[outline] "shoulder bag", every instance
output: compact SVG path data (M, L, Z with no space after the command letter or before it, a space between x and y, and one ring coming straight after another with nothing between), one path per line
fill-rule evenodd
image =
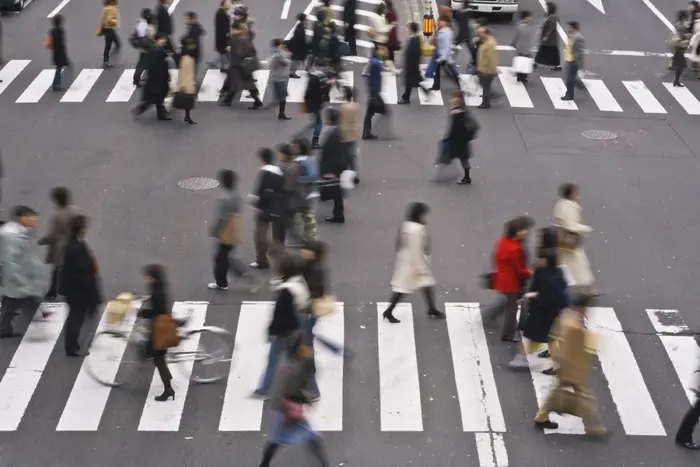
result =
M314 318L320 318L326 316L330 314L334 311L335 296L327 294L319 298L312 300L311 309L311 313Z
M170 348L176 347L180 344L181 338L178 332L178 327L177 323L171 314L162 314L155 316L152 320L152 345L154 350L159 351L166 350Z

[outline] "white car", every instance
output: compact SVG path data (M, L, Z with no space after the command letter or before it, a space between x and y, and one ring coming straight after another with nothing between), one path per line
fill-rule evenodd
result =
M469 10L475 12L487 14L498 14L505 15L510 19L518 10L518 0L451 0L451 8L456 11L463 9L465 1Z

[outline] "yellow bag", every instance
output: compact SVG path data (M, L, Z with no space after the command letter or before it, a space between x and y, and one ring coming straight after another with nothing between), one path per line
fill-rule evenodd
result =
M107 322L108 324L113 325L117 324L123 321L127 314L131 311L134 298L131 293L122 293L117 296L115 300L109 302L105 310Z
M317 299L313 299L311 305L311 313L314 318L320 318L327 315L331 314L334 310L335 298L333 295L325 295L322 297Z

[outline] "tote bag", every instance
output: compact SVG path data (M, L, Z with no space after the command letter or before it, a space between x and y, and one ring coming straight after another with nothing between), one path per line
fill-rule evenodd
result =
M531 74L533 71L534 60L532 58L523 56L516 56L513 60L513 68L516 73L527 74Z

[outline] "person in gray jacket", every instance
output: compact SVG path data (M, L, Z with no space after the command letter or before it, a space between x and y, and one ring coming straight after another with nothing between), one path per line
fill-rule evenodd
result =
M260 282L257 276L239 259L232 254L237 246L242 242L242 219L241 215L242 205L241 198L237 191L237 175L234 171L226 169L219 172L218 177L222 190L218 198L213 220L210 229L210 236L216 239L217 243L213 269L215 281L208 284L208 288L214 290L228 290L228 275L229 271L239 277L248 279L251 293L257 293L260 287Z
M282 39L277 38L272 41L271 46L271 55L269 63L270 75L270 82L272 82L275 100L278 104L278 120L288 120L292 118L286 115L286 108L287 88L290 74L291 56Z
M525 10L520 13L521 19L516 28L515 33L510 45L515 48L516 54L520 57L533 57L530 50L533 44L533 30L531 24L532 14L529 10ZM528 74L524 73L516 73L518 82L527 83L528 78Z
M18 337L22 335L13 330L13 321L17 313L21 311L32 318L41 304L41 300L48 287L48 278L46 267L39 257L35 231L38 221L38 213L28 206L19 206L14 209L14 219L0 228L0 263L2 303L0 307L0 338Z

